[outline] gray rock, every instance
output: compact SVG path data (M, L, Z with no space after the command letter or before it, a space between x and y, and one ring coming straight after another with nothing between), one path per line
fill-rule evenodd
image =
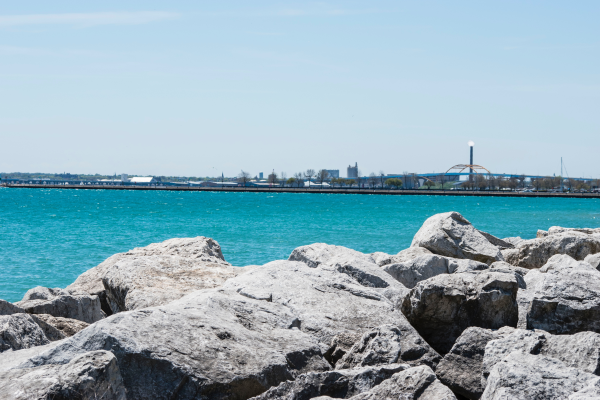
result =
M88 323L93 323L104 318L105 316L101 309L100 300L98 296L71 292L57 288L53 289L39 286L29 290L21 301L15 304L31 314L48 314L57 317L70 318L79 320Z
M5 316L0 316L0 352L4 352L12 350L19 350L47 344L50 342L42 330L31 317L30 315L21 313Z
M405 262L385 265L382 269L388 273L398 281L408 288L411 289L419 282L441 274L456 273L479 270L484 270L489 268L487 264L471 260L465 260L431 254L426 255L422 255Z
M369 367L341 370L321 372L313 372L301 375L293 381L287 381L277 386L258 396L251 398L254 400L306 400L313 399L318 396L331 396L333 398L338 398L347 399L353 396L367 391L389 378L394 374L409 368L407 364L393 364L389 365L376 367Z
M552 227L548 229L548 235L561 234L559 233L570 232L574 232L581 233L589 235L600 234L600 228L567 228L555 226Z
M325 357L331 365L335 365L354 345L362 336L359 332L344 332L334 336L331 342L331 346L324 355Z
M442 354L448 353L456 340L466 328L473 326L495 329L505 326L516 326L518 321L518 309L516 298L519 286L516 274L500 272L477 271L444 275L440 275L418 283L410 292L409 296L404 300L402 311L412 325L435 350Z
M511 237L500 239L503 241L509 243L514 246L516 247L516 246L525 241L525 240L518 236L516 237Z
M102 309L107 315L111 315L112 311L105 293L105 289L102 280L106 273L118 262L124 259L149 256L172 256L181 257L194 260L200 264L205 263L231 265L224 260L219 244L212 239L200 236L193 238L180 238L170 239L160 243L151 244L145 247L136 248L125 253L115 254L97 266L85 272L79 276L73 284L67 286L66 290L81 293L85 293L99 296L102 305Z
M42 329L49 340L54 341L63 339L69 337L86 328L89 324L79 320L52 316L47 314L31 315L34 320Z
M375 253L375 257L369 254L365 254L342 246L329 245L324 243L316 243L310 245L302 246L294 249L288 259L288 261L295 261L302 262L312 268L316 268L323 264L327 265L335 262L340 259L350 262L375 263L375 259L386 253Z
M600 272L586 262L576 261L567 255L554 255L541 270L533 270L524 277L527 287L522 300L527 308L526 319L527 329L541 329L550 333L565 334L586 331L600 332Z
M421 247L410 247L401 251L395 255L391 255L384 253L380 252L372 253L371 256L374 259L375 263L382 267L389 264L394 264L398 263L407 262L417 257L430 254L434 254L425 248Z
M548 236L548 232L543 230L538 230L536 234L536 238L543 238Z
M288 307L274 302L253 299L219 289L207 289L193 293L166 305L121 313L97 322L70 338L54 343L42 353L21 360L17 366L11 360L0 355L0 365L7 363L18 369L64 364L87 352L107 349L116 356L128 398L179 399L246 399L259 394L271 387L309 371L323 371L331 368L323 357L317 340L296 328L303 323Z
M25 311L21 308L17 306L16 306L11 303L4 300L0 299L0 316L5 315L11 315L17 313L24 313Z
M137 309L166 304L196 290L219 287L228 279L237 276L242 270L241 268L233 267L225 263L210 263L191 258L169 255L151 255L149 256L129 256L114 263L110 269L106 270L102 278L108 300L112 313Z
M479 399L485 388L482 384L481 378L483 366L483 361L486 345L492 340L500 338L501 334L497 331L475 327L470 327L465 330L457 340L448 354L446 354L437 367L436 372L438 379L455 393L459 394L469 399Z
M592 381L586 386L582 389L574 393L568 397L568 400L600 400L600 379L596 380L597 381Z
M63 365L59 364L42 366L33 368L18 368L0 373L0 391L2 399L13 400L43 399L52 400L80 400L89 399L126 400L126 392L118 366L114 355L106 351L94 351L75 357L68 363Z
M400 399L423 400L457 400L452 391L437 380L435 375L429 367L424 366L410 368L395 374L390 378L366 392L351 397L352 400L393 400Z
M490 373L486 387L481 400L502 400L506 399L525 400L563 400L578 391L583 389L596 382L599 378L594 375L574 368L568 367L558 360L550 357L527 354L516 351L510 354L494 366Z
M597 254L591 254L585 257L584 261L588 263L593 267L597 269L600 269L600 253L595 253Z
M303 262L281 261L271 262L258 269L252 270L227 281L222 288L234 291L249 298L267 301L284 305L294 313L300 320L298 327L304 332L310 333L324 345L324 353L328 350L334 336L344 333L357 333L361 335L373 327L386 324L401 326L414 335L418 335L410 326L398 308L399 299L403 297L407 289L373 263L366 263L361 260L338 258L339 262L321 263L318 268L312 268Z
M503 328L497 332L499 338L489 341L485 348L485 353L482 365L482 385L484 385L487 378L494 365L501 361L509 354L518 351L528 354L548 356L557 359L569 367L576 368L582 371L598 375L600 374L600 334L592 332L583 332L572 335L555 335L539 330L530 330Z
M435 370L436 367L441 358L423 339L418 336L414 335L414 331L405 327L397 327L393 325L384 325L366 332L346 353L336 365L336 369L345 369L357 367L374 366L398 363L405 363L413 366L420 365L426 365Z
M520 244L514 249L501 250L505 260L512 265L531 269L541 268L553 255L562 254L568 255L577 260L583 260L586 256L600 252L600 235L590 235L578 232L572 231L553 234L545 237L529 240Z
M504 271L509 272L514 272L523 277L532 270L526 268L518 267L512 265L504 261L499 261L492 263L490 266L490 270Z
M427 219L413 239L411 247L422 247L426 248L435 254L462 259L470 259L488 264L504 260L501 249L509 249L513 247L510 243L501 240L487 233L475 229L470 222L457 212L449 212L447 213L437 214Z

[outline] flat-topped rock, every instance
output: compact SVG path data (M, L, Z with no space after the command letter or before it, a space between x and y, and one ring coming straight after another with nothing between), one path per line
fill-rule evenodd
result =
M48 314L57 317L76 319L88 323L93 323L104 318L99 297L94 295L90 295L83 293L76 293L57 288L47 288L39 286L26 292L22 300L14 304L23 309L28 313L33 314Z
M11 303L4 300L0 299L0 316L5 315L11 315L17 313L25 313L25 310Z
M600 253L600 235L591 235L575 231L565 231L530 240L525 241L518 245L513 249L506 249L502 251L505 261L515 266L531 269L541 268L552 256L559 254L568 255L577 260L584 260L588 255L593 254Z
M411 247L423 247L435 254L462 259L470 259L488 264L504 260L501 250L512 248L511 244L484 232L478 230L458 212L449 212L434 215L426 220L413 239Z
M212 263L196 259L170 255L152 255L150 256L129 256L117 261L112 267L106 270L102 279L106 292L107 299L112 313L137 309L166 304L196 290L220 287L226 280L238 275L244 269L231 266L225 263Z
M2 399L11 400L47 399L65 400L70 399L88 399L127 400L127 395L115 357L112 353L105 351L93 351L76 357L66 364L56 364L30 368L18 368L0 373L0 391Z
M481 398L483 400L503 400L507 399L524 400L557 400L572 399L570 396L581 390L586 389L595 384L600 378L592 374L567 366L557 359L545 356L528 354L516 351L510 354L492 368L488 379L486 388Z
M515 273L509 273L493 271L477 271L461 273L439 275L418 283L410 292L409 296L404 300L402 311L412 325L431 346L442 355L449 352L457 339L465 329L472 326L495 329L505 326L516 326L518 321L518 308L516 300L519 284Z
M380 252L371 253L370 256L374 259L375 263L382 267L386 265L391 264L406 262L423 255L434 254L426 248L420 247L410 247L405 249L394 255L390 255L386 253Z
M89 324L75 319L56 317L46 314L31 314L33 319L43 330L47 338L52 341L59 340L69 337L86 328Z

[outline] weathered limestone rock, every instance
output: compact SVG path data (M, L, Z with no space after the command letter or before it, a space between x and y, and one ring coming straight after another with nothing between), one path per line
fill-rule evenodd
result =
M391 264L406 262L423 255L434 254L425 248L421 247L410 247L401 251L395 255L390 255L385 253L379 252L369 254L374 259L375 263L382 267L386 265Z
M42 329L49 340L54 341L63 339L69 337L86 328L89 324L75 319L56 317L46 314L38 314L36 315L31 315L33 319Z
M327 351L324 356L328 361L331 365L335 365L354 345L357 341L361 339L362 335L358 332L343 332L333 337L330 348Z
M437 380L435 375L429 367L424 366L410 368L395 374L390 378L366 392L351 397L352 400L392 400L400 399L423 400L457 400L452 391Z
M38 286L28 291L20 302L14 304L31 314L48 314L57 317L70 318L79 320L88 323L93 323L102 319L105 317L101 309L99 297L81 293L74 293L64 290L56 288L55 289Z
M524 278L528 288L523 294L523 303L528 304L526 318L527 328L534 329L541 329L550 333L565 334L586 331L600 332L600 272L585 262L577 261L566 255L554 255L542 269L530 271Z
M300 318L299 329L316 337L325 346L324 353L328 350L333 337L342 333L356 333L361 334L375 326L386 324L401 326L414 335L418 335L397 308L398 297L403 296L406 289L373 263L364 263L360 260L350 260L347 265L343 260L337 263L320 264L318 268L311 268L306 263L287 261L275 261L231 279L224 284L223 288L234 291L246 297L284 305Z
M492 270L504 271L509 272L514 272L523 277L529 272L532 270L520 267L518 267L514 266L504 261L498 261L491 264L489 269Z
M543 238L548 236L548 232L543 230L538 230L536 234L536 238Z
M0 316L0 352L4 352L12 350L18 350L47 344L50 342L42 330L31 317L30 315L21 313L5 316Z
M3 400L23 400L36 399L59 400L99 399L108 400L126 400L126 392L118 366L114 355L107 351L93 351L76 357L66 364L47 365L33 368L18 368L0 373L0 391Z
M383 270L389 274L409 289L411 289L419 282L441 274L482 270L488 269L490 267L486 264L471 260L466 260L453 258L430 254L420 256L405 262L384 265Z
M488 264L504 260L500 250L513 248L511 244L482 231L476 229L460 214L456 212L450 212L435 215L426 220L413 239L411 247L422 247L426 248L435 254L462 259L470 259Z
M481 398L483 400L502 400L506 399L525 400L561 400L566 399L573 394L592 385L600 379L594 375L565 365L560 361L550 357L532 355L516 351L510 354L493 367L490 373L485 390Z
M212 239L200 236L193 238L180 238L170 239L160 243L151 244L145 247L136 248L125 253L115 254L97 266L80 275L75 282L66 288L69 291L80 292L99 296L102 304L102 309L107 315L111 315L112 311L107 298L102 280L106 273L117 263L122 260L129 258L159 256L171 256L180 257L192 260L199 264L209 263L210 264L221 264L225 266L231 265L224 260L219 244Z
M599 270L600 270L600 253L595 253L597 254L591 254L585 257L584 261L588 263L593 267Z
M407 364L392 364L390 365L375 367L368 367L322 372L317 373L313 372L301 375L293 381L287 381L277 386L258 396L251 398L255 400L306 400L313 399L318 396L329 396L336 398L348 399L357 394L365 392L389 378L394 374L409 368Z
M219 287L228 279L236 276L243 270L221 262L217 263L200 262L196 259L169 255L152 255L150 256L132 256L119 260L106 271L102 279L112 313L137 309L166 304L196 290Z
M471 272L441 275L420 282L412 289L402 305L402 311L409 321L429 344L437 351L442 354L448 353L456 340L466 328L473 326L495 329L505 326L516 326L518 321L518 309L516 299L519 284L515 273L477 271Z
M370 256L341 246L335 246L318 243L313 245L303 246L295 249L289 257L289 261L299 261L312 268L318 268L319 271L327 271L335 275L340 274L349 276L352 283L364 287L370 288L382 294L397 305L401 304L404 298L408 293L408 289L397 281L377 265ZM330 278L335 279L332 275L328 275Z
M11 303L4 300L0 299L0 316L5 315L11 315L17 313L23 313L26 311L21 308Z
M405 363L411 365L426 365L435 369L441 358L423 339L415 335L412 329L407 330L406 327L397 327L393 325L384 325L366 332L346 353L336 365L336 369L345 369L357 367L374 366L398 363Z
M525 241L525 240L518 236L516 237L511 237L500 239L503 241L509 243L514 246L516 247L517 246L523 242Z
M487 329L475 327L470 327L465 330L455 343L449 353L445 355L443 359L438 365L436 372L438 379L455 393L459 394L469 399L475 400L480 398L485 388L482 384L482 366L486 345L491 341L501 337L500 331L494 331Z
M87 352L106 349L116 356L128 398L179 399L246 399L259 394L271 387L309 371L323 371L331 368L323 358L319 344L313 337L296 328L304 322L287 307L275 302L253 299L219 289L208 289L195 292L167 305L120 313L95 323L72 337L56 342L42 353L30 357L11 368L33 368L66 363ZM0 365L15 365L3 353L0 357Z
M548 356L557 359L569 367L576 368L582 371L598 375L600 374L600 334L592 332L582 332L572 335L555 335L539 330L532 330L514 329L505 327L495 333L500 337L489 341L485 348L481 371L482 385L485 386L485 382L494 365L501 361L509 354L518 351L528 354Z
M590 235L599 234L600 234L600 228L567 228L555 226L552 227L548 229L548 235L561 234L559 233L570 232L574 232L586 234Z
M502 250L505 261L513 265L530 269L534 269L542 267L553 255L562 254L568 255L577 260L583 260L586 256L600 252L600 235L591 235L579 232L572 231L562 232L563 233L549 234L548 236L530 240L523 242L513 249Z

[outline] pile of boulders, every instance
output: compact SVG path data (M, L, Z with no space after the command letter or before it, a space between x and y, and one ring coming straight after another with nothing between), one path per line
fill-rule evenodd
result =
M501 239L479 230L456 211L431 216L416 234L410 248L393 255L378 252L366 254L343 247L317 243L295 249L288 258L259 266L235 267L226 262L217 241L203 237L170 240L113 256L85 273L66 289L34 288L27 292L22 301L13 304L0 300L0 398L5 399L331 399L572 399L600 399L600 229L573 229L553 227L529 241L516 237Z

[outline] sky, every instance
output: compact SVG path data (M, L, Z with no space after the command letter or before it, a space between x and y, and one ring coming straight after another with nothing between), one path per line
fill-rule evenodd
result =
M600 1L513 1L491 2L461 1L346 1L316 2L260 1L115 1L54 1L1 2L0 16L0 172L58 172L144 175L233 176L244 170L252 174L285 171L288 175L308 169L339 169L344 177L347 165L357 162L361 173L444 172L454 164L469 163L468 141L475 141L475 162L494 172L544 175L559 174L561 156L570 177L600 177L600 23Z

